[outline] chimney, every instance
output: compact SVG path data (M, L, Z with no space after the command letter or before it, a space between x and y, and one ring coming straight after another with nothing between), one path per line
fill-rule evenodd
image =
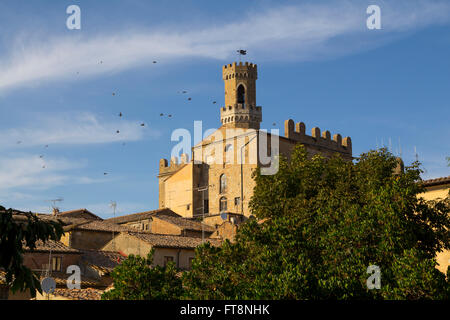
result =
M60 213L59 209L55 207L54 209L53 207L53 216L58 216L59 212Z

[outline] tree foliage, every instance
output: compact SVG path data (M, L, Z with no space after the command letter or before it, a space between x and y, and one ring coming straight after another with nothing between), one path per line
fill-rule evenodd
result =
M177 270L174 263L170 261L165 267L157 266L152 266L153 256L154 250L145 258L139 256L131 255L112 271L112 275L114 282L114 288L106 292L102 295L102 299L107 300L171 300L178 299L182 294L182 286L181 279L177 274Z
M303 146L297 146L290 161L280 158L278 174L267 176L255 172L256 185L250 204L251 211L256 217L241 225L234 242L225 241L221 247L213 247L208 242L197 248L191 271L184 273L181 283L173 266L150 268L151 260L132 256L113 272L115 289L103 296L109 299L370 299L446 299L450 297L448 277L436 269L435 253L450 248L449 234L450 220L450 199L428 202L417 196L425 190L421 183L419 163L414 163L399 174L393 172L399 162L385 149L364 153L352 163L337 156L327 159L319 155L309 157ZM369 290L367 268L372 265L378 266L381 271L381 288Z
M300 146L295 149L290 162L280 159L280 171L271 177L255 173L256 185L250 205L252 212L259 220L252 220L242 225L234 243L226 243L220 248L205 246L198 248L192 271L185 275L184 283L188 297L196 299L431 299L448 298L449 283L444 274L436 269L435 254L442 249L449 249L450 199L428 203L417 195L425 190L421 184L419 164L415 163L405 169L403 174L392 174L398 160L384 149L363 154L354 162L345 161L338 156L327 159L319 155L309 158L304 148ZM378 265L381 270L381 289L368 290L366 282L370 275L366 273L369 265Z
M6 269L6 282L10 285L12 292L29 290L32 297L36 295L36 290L42 293L38 277L27 267L23 265L23 256L25 249L33 250L36 246L37 241L42 241L53 240L58 241L63 233L63 229L60 223L52 221L42 221L34 214L25 212L20 214L21 220L14 219L12 209L6 209L0 205L0 268Z

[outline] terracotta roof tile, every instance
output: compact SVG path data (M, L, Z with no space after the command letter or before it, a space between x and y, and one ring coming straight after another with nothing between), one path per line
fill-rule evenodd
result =
M69 276L67 273L63 272L50 272L52 273L48 276L54 279L57 286L58 287L63 287L67 288L67 280ZM80 285L83 290L83 288L96 287L102 287L103 285L99 279L89 278L85 276L81 275L81 281ZM45 275L41 273L40 278L41 282L45 277Z
M131 222L148 219L149 218L154 216L169 215L175 216L179 216L171 210L166 208L162 208L164 209L160 209L149 211L120 216L119 217L111 218L107 219L106 221L114 223L121 224Z
M119 264L126 258L119 253L110 251L88 250L83 250L82 260L88 265L94 269L104 273L108 274Z
M95 221L90 221L86 223L79 224L74 226L73 229L84 230L96 231L115 232L123 232L130 231L131 229L124 226L106 221L102 221L94 220Z
M49 240L45 242L44 242L40 240L36 242L36 246L34 250L32 251L28 248L24 248L27 252L38 252L36 251L42 252L42 251L46 252L51 250L52 252L59 253L82 253L78 250L73 248L70 248L58 241Z
M203 242L201 238L195 237L189 237L170 235L155 234L149 233L128 232L128 234L148 243L155 247L164 248L182 248L193 249L202 244ZM221 243L221 241L214 239L206 238L205 241L210 243L214 246L219 246Z
M206 232L210 232L210 233L214 232L214 228L208 225L195 220L185 218L178 216L161 215L161 216L154 217L157 218L167 222L175 225L185 230L200 231L202 231L202 224L203 226L203 230Z
M84 208L81 209L77 209L68 211L60 212L58 213L56 217L68 217L89 219L100 220L104 220L88 210Z
M77 289L65 289L59 288L54 290L53 296L57 296L65 298L72 300L101 300L101 296L103 292L102 290L94 289L95 288Z
M425 187L430 186L441 185L450 184L450 176L446 176L448 177L442 177L433 179L425 180L422 182Z

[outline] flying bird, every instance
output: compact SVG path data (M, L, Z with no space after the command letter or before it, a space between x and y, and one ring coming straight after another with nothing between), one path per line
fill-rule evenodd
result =
M113 91L112 95L115 96L115 93Z
M17 144L21 144L23 142L21 141L17 141Z
M170 114L167 116L170 118L173 116Z
M163 116L165 114L161 113L160 112L160 116Z
M241 49L236 51L239 53L237 54L242 55L246 55L247 54L247 50L243 50Z
M104 172L104 175L107 175L109 173Z
M141 123L141 126L144 127L145 125L145 123Z
M119 129L118 131L117 129L116 133L120 133Z
M213 104L216 104L216 101L213 101Z
M120 111L119 116L120 117L122 117L122 113Z
M153 64L156 64L157 62L158 61L153 61Z
M188 101L191 101L193 99L190 97L189 96Z

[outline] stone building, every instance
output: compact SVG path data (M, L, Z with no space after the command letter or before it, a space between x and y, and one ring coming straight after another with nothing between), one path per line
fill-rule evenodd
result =
M62 292L67 291L67 280L70 275L66 272L68 267L74 265L80 267L81 275L81 289L77 291L82 294L87 290L93 290L100 291L106 289L112 282L109 272L124 259L121 255L115 252L86 252L65 246L62 242L55 241L50 240L45 242L39 241L36 244L36 248L32 250L25 248L25 252L23 256L23 264L34 272L42 280L46 277L50 277L54 279L58 290ZM10 290L8 285L5 280L6 271L0 270L0 299L17 300L27 300L31 298L28 290L14 293ZM45 294L42 295L37 293L36 299L45 299L50 298ZM107 254L111 259L108 265L105 258L101 259L99 257L104 257Z
M153 265L165 266L169 261L173 261L178 269L189 270L195 255L195 248L203 243L207 241L213 245L220 245L221 241L214 239L204 239L197 237L193 237L170 235L155 234L142 232L123 232L103 248L103 250L117 250L126 255L138 255L145 258L149 252L154 248Z
M345 159L352 160L352 145L350 137L342 138L340 134L331 135L329 131L322 131L316 127L311 129L311 135L307 135L305 124L301 122L296 123L292 120L285 120L283 137L274 132L266 132L259 127L262 120L262 107L256 104L256 94L257 66L251 63L234 63L223 66L222 75L225 86L225 105L220 108L220 127L192 148L190 157L186 154L181 154L179 163L177 158L171 158L170 163L165 159L161 159L159 165L159 209L169 208L183 217L210 216L218 216L223 212L244 217L250 216L248 205L255 184L251 174L257 167L271 169L276 161L277 152L289 159L294 145L303 144L311 156L318 153L327 156L338 153Z
M444 177L422 181L426 191L420 195L418 195L426 200L431 200L444 199L450 196L450 176L446 176L448 177ZM436 255L436 260L438 264L438 268L441 272L446 273L447 269L450 265L450 250L444 250Z
M125 232L130 230L129 228L104 220L101 218L85 209L79 209L63 212L54 211L52 215L46 214L39 214L38 217L44 220L49 220L58 221L63 224L64 234L60 240L66 247L82 250L99 250L115 236L121 232Z
M209 225L193 219L184 218L175 213L171 210L166 208L167 209L161 209L126 215L118 217L107 219L106 222L115 224L142 232L146 232L156 234L161 234L176 235L192 237L209 237L214 232L214 228Z

